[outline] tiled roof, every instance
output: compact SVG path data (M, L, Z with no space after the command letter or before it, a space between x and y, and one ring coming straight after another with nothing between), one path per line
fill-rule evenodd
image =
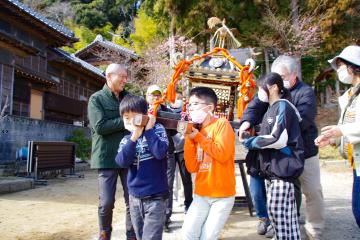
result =
M230 49L229 51L230 55L234 57L236 60L238 62L243 65L244 65L247 59L250 58L251 58L251 49L249 48L241 48L237 49Z
M73 54L70 54L62 50L57 48L53 48L53 51L59 55L67 60L72 62L92 72L105 79L105 74L104 76L103 71L96 67L78 58Z
M39 13L32 9L26 5L17 0L5 0L22 11L43 23L49 27L65 36L70 38L74 38L75 36L73 32L64 26L60 24L48 19Z
M116 44L103 38L101 35L97 35L93 42L88 45L74 54L78 56L81 53L98 44L106 48L110 48L124 53L124 54L129 55L133 58L136 59L139 57L135 52L126 48Z

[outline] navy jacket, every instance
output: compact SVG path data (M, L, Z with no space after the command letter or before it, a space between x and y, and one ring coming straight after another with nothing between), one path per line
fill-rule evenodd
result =
M130 139L130 135L125 136L120 143L118 153L115 159L116 163L122 168L128 168L129 170L127 178L129 193L133 196L140 198L142 198L160 194L165 196L168 195L167 173L167 163L166 156L168 149L168 141L165 128L157 122L153 128L143 132L142 136L135 142Z
M294 106L288 100L279 100L269 107L262 121L259 136L249 138L244 141L244 145L249 149L254 150L259 150L260 170L262 175L269 179L281 179L285 181L293 181L301 175L304 165L304 156L303 141L301 136L300 123L301 119L300 115Z
M296 84L290 89L291 96L292 98L292 102L295 106L299 112L302 119L301 126L301 133L304 143L304 148L305 150L304 155L305 159L309 158L318 154L318 148L315 146L314 141L318 134L317 125L316 127L315 119L317 112L317 108L316 97L312 88L308 85L298 80ZM241 122L248 121L252 126L260 124L265 113L269 105L268 103L261 102L256 96L249 104L244 113L242 117Z

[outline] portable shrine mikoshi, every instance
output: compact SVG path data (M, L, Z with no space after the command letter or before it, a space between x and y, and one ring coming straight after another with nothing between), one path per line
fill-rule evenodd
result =
M210 18L208 24L210 28L220 23L222 26L215 33L213 38L219 46L214 48L209 52L199 56L195 56L189 60L183 59L174 67L174 72L168 85L161 98L155 103L151 113L158 117L158 121L162 123L167 128L179 127L176 120L184 120L183 118L186 114L186 107L188 99L188 94L191 88L201 86L211 87L216 93L218 97L218 105L214 115L220 117L225 117L231 122L234 128L238 128L237 124L233 122L235 108L236 110L237 118L241 118L243 112L255 93L256 85L253 76L253 72L255 68L255 61L252 59L247 59L245 65L241 65L234 57L229 54L228 50L224 48L226 42L233 42L238 48L241 44L235 39L231 32L226 26L224 20L219 22L218 18ZM183 104L182 114L174 114L157 111L158 107L167 100L174 103L176 96L176 87L180 79L187 82L183 86L184 106ZM184 129L184 122L181 122L180 128ZM227 38L233 39L231 41L225 40Z

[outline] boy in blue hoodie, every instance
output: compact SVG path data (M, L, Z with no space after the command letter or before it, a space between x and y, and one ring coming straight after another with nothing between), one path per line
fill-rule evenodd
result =
M169 196L169 193L166 174L167 170L166 154L168 149L168 139L164 128L161 124L155 123L155 117L149 114L149 119L145 127L140 127L133 124L134 117L139 114L147 115L147 102L142 97L126 95L120 105L120 114L123 118L125 128L130 131L130 135L125 136L120 143L117 155L115 161L120 167L129 169L127 179L129 194L129 200L131 220L138 240L157 240L162 239L163 225L165 220L166 200Z

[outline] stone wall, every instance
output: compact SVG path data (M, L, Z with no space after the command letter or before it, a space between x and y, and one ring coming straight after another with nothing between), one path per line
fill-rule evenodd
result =
M0 123L0 164L6 164L14 162L16 157L16 149L27 145L29 141L63 141L70 135L73 130L79 129L83 129L89 137L90 136L90 132L89 128L75 126L73 125L54 122L48 121L38 120L27 118L12 116L6 116Z

